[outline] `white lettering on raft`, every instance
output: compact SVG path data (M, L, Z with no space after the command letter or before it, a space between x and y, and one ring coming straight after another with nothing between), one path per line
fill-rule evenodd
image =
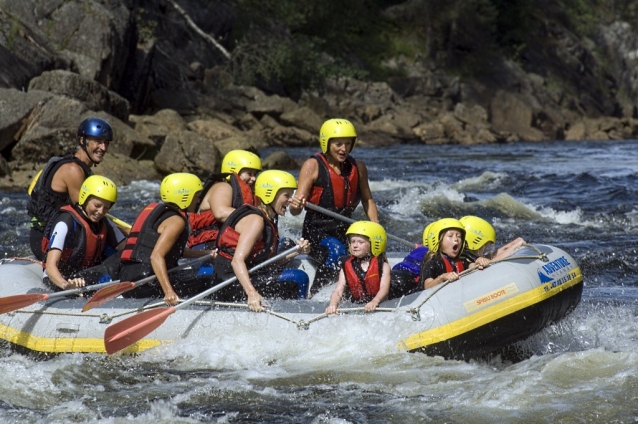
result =
M472 312L480 308L493 303L497 302L503 298L513 294L519 291L515 283L512 283L506 286L495 290L491 292L474 299L468 301L463 304L468 312Z
M567 267L571 267L573 265L563 256L547 264L542 266L542 269L549 275L553 274L553 273L558 271Z

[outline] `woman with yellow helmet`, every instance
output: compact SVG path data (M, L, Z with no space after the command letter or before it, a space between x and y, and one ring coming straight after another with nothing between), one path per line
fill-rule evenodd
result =
M188 240L188 247L196 249L213 249L221 226L232 212L240 206L244 204L256 205L256 199L254 195L254 186L257 174L262 170L261 160L256 154L243 150L232 150L223 157L221 168L221 174L216 174L210 177L204 185L202 200L196 213L189 214L189 223L192 230Z
M121 255L121 265L120 280L135 281L154 274L159 285L154 282L124 293L124 297L162 297L167 305L176 305L180 296L187 296L203 290L210 279L194 280L193 284L187 284L185 276L180 280L179 276L172 275L172 279L180 282L174 286L168 276L168 270L177 266L179 258L186 257L194 258L209 255L214 256L214 251L185 249L189 232L187 213L195 211L199 203L203 187L201 180L195 175L188 173L174 173L165 177L160 184L160 202L153 202L145 207L134 222Z
M337 284L331 296L329 306L325 309L325 314L336 314L338 305L344 295L356 303L365 303L364 311L373 312L388 295L390 288L391 271L385 255L385 249L387 242L387 236L385 230L380 224L368 221L359 221L352 224L346 232L349 241L350 255L340 270Z
M462 255L465 244L466 231L463 225L459 220L452 218L445 218L432 223L424 234L429 250L423 261L421 268L420 280L423 288L427 289L446 281L455 281L459 279L459 274L470 267L477 266L481 269L489 265L489 259L483 258L478 258L473 262Z
M90 268L98 265L105 259L123 248L125 236L105 217L117 200L117 188L111 180L102 176L94 175L88 177L82 184L79 191L79 201L74 206L68 205L61 207L58 214L52 220L50 233L42 241L42 247L46 254L43 282L55 290L67 290L97 283L97 279L89 278L93 276L98 277L96 271Z
M265 306L261 292L270 296L297 298L299 288L293 283L288 287L281 283L273 281L281 269L270 268L263 272L249 276L248 268L263 262L276 254L279 241L277 225L277 218L285 214L297 185L295 178L287 172L276 170L267 170L258 176L255 183L255 194L257 198L257 206L244 204L229 215L220 230L217 240L218 255L214 264L213 284L217 284L230 278L236 276L243 290L238 290L231 285L215 293L216 299L233 300L246 299L250 310L258 312ZM308 240L300 239L297 243L301 248L301 253L309 253L310 247Z
M303 211L305 202L307 201L349 218L360 201L369 220L378 223L377 207L369 187L367 168L363 162L350 156L357 139L355 128L351 122L345 119L331 119L324 122L320 130L319 140L321 151L312 156L303 164L299 176L299 186L290 206L291 215L298 215ZM311 210L306 210L301 237L310 240L313 250L313 255L319 258L324 248L319 247L323 239L334 238L345 246L347 223Z

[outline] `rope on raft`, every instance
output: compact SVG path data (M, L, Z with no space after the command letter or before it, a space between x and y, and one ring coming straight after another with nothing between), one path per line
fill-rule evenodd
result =
M104 314L100 315L96 314L61 312L34 310L18 310L10 313L24 313L74 316L91 317L100 317L100 323L109 324L113 319L126 315L137 313L165 305L163 301L128 310L112 315ZM298 329L308 329L312 323L328 317L325 313L319 314L308 320L303 320L297 321L289 317L267 308L264 312L278 318L296 325ZM410 313L413 321L420 321L420 310L422 306L438 292L450 283L450 280L443 283L417 306L404 311ZM219 302L213 300L209 301L200 301L192 303L195 305L214 307L226 307L244 309L248 307L246 303ZM538 255L508 257L491 263L490 266L501 262L525 259L536 259L546 261L547 257L546 254L537 249L534 245L526 245L538 252ZM366 310L362 307L355 307L353 308L344 308L336 309L340 313L357 313ZM396 312L400 310L398 308L377 308L371 313L382 312ZM461 277L469 274L478 270L478 267L473 267L461 273ZM30 258L13 258L16 260L28 259Z

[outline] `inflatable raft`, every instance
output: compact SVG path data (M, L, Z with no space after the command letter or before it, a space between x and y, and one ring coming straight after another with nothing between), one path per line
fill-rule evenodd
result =
M483 270L471 270L455 282L442 284L426 290L383 302L374 313L364 313L361 305L342 303L339 308L343 325L381 325L392 328L390 345L402 350L459 359L481 357L529 337L569 314L580 302L583 286L581 270L572 257L561 249L547 245L530 245L523 248L510 257ZM334 331L334 321L329 324L324 312L334 285L324 287L311 299L289 300L270 300L268 311L260 313L250 312L243 303L234 304L203 300L186 305L149 334L121 351L127 353L137 353L163 344L190 339L232 351L233 347L219 344L233 343L233 336L245 331L247 335L266 333L271 338L289 339L292 335L303 338L304 330L309 330L315 334ZM104 336L107 327L143 311L165 305L159 299L127 299L119 297L82 314L82 309L88 297L60 297L34 304L0 315L0 339L31 352L59 353L72 352L106 352ZM41 282L41 265L25 261L12 261L0 264L0 298L19 294L48 292ZM388 254L391 264L400 261L404 254ZM299 263L301 267L309 267L303 258Z

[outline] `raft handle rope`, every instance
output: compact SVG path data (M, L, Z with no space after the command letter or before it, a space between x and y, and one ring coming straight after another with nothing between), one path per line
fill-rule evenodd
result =
M116 318L122 316L141 312L165 305L163 301L123 311L113 315L103 314L94 314L63 312L58 312L42 310L17 310L8 314L11 315L18 313L28 313L46 315L57 315L91 317L99 317L102 324L109 324ZM328 317L329 315L322 313L308 320L303 320L297 321L284 315L269 309L265 309L264 312L271 315L289 322L295 324L297 328L307 330L312 323ZM406 312L410 313L413 321L421 321L420 311L421 307L439 291L449 284L450 280L443 283L417 306L406 310ZM540 260L547 262L547 255L532 245L522 245L528 247L536 251L539 255L520 256L508 257L491 263L490 266L500 262L528 259ZM205 306L212 308L216 306L247 309L247 304L243 303L234 303L212 301L199 301L193 302L194 305ZM356 313L366 310L362 307L355 307L349 308L336 309L340 313ZM33 262L42 263L31 258L9 258L7 259L0 259L0 264L16 260L29 260ZM398 305L396 308L377 308L372 312L396 312L400 310ZM470 273L479 270L477 266L461 272L460 276L464 276Z
M6 257L0 259L0 265L7 263L10 263L16 261L26 261L34 263L41 265L45 264L41 261L34 258L28 257L14 257L10 258Z

